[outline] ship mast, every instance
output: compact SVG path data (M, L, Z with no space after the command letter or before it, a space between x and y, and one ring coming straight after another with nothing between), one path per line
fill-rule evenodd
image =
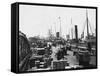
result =
M88 13L86 9L86 15L87 27L87 37L89 40L89 31L88 20Z
M62 31L61 28L61 17L59 16L60 28L60 38L61 36Z
M72 40L73 38L73 28L71 28Z
M73 27L71 28L71 32L72 38L73 40ZM72 22L72 17L71 19L71 27L72 25L73 26Z
M92 29L90 23L88 16L88 12L86 8L86 22L85 23L86 25L84 25L82 35L81 33L81 38L85 37L84 36L84 34L85 26L87 27L87 31L85 32L87 32L87 36L86 36L88 40L90 37L90 31L92 34L93 35Z

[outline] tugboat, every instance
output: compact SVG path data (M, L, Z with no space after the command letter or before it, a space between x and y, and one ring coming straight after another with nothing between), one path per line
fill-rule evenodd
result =
M87 68L91 67L90 64L91 59L91 55L95 55L96 50L95 49L96 41L96 37L95 37L92 35L90 35L89 30L89 22L87 10L86 11L86 17L87 31L87 35L85 39L85 40L80 42L79 40L77 43L77 47L78 51L76 52L76 56L79 62L79 65L82 65L85 69L85 67L89 67ZM83 34L80 36L84 36L84 31ZM90 28L91 28L91 27L90 26ZM83 42L83 43L82 44L82 42Z

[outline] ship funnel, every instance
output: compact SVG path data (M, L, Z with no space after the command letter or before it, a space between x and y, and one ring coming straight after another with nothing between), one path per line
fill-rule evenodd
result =
M78 41L78 32L77 25L75 25L75 39L77 43Z

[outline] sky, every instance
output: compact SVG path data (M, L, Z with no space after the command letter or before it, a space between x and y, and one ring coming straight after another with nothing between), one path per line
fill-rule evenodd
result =
M78 27L78 37L80 37L83 31L84 26L85 24L85 28L84 32L86 36L86 9L84 8L80 8L64 7L60 7L44 6L28 5L20 5L19 10L19 30L24 33L28 37L38 36L39 35L41 37L47 37L48 35L48 30L51 29L52 29L52 33L59 32L60 30L60 21L61 23L61 28L62 36L65 38L67 34L70 34L71 36L71 29L73 29L73 38L75 34L74 27L76 24ZM90 8L87 9L89 21L91 26L92 32L95 33L96 25L96 10L94 9L88 9ZM60 16L60 20L59 18Z

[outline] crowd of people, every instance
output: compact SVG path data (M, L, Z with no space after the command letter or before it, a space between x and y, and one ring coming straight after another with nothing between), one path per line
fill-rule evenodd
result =
M37 46L33 48L45 48L45 55L47 55L52 56L50 57L54 59L52 60L57 60L64 59L64 55L67 55L67 50L69 49L66 44L62 43L52 42L46 42L42 43L38 43L34 44Z

